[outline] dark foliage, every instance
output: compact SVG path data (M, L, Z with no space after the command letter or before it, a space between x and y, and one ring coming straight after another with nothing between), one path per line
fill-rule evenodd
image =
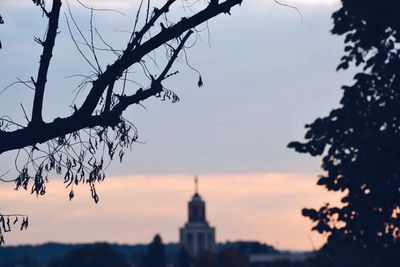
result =
M0 267L13 267L17 266L30 267L39 267L43 265L38 264L36 260L27 255L22 255L22 256L16 259L13 259L11 260L6 257L6 258L0 261L1 263Z
M218 254L206 253L198 257L195 262L195 267L249 267L249 262L248 257L244 254L237 250L231 249L227 249L219 252Z
M91 246L95 247L102 243L86 244L69 244L47 243L40 245L7 246L0 247L0 266L13 267L18 264L24 259L29 258L32 262L36 262L40 266L47 266L51 260L60 259L71 253L72 251L90 247ZM123 257L128 261L138 267L143 256L148 249L148 245L138 244L134 245L130 245L108 244L112 249ZM171 258L178 252L179 244L168 244L166 247L166 255Z
M328 248L332 251L334 246L343 246L355 252L359 250L359 260L372 265L353 265L357 266L381 266L386 254L397 247L400 234L400 77L400 52L399 48L400 34L400 2L391 0L342 0L342 7L333 14L334 26L332 33L345 36L345 53L337 69L347 69L353 63L362 70L354 77L355 83L349 86L343 86L343 96L340 102L341 106L325 117L316 119L312 124L305 126L308 130L305 136L306 142L292 142L288 146L302 153L308 153L313 156L323 155L322 169L326 172L318 179L318 184L331 191L343 192L342 206L333 207L328 204L318 209L303 209L303 215L310 218L316 223L313 229L321 233L329 233Z
M97 246L99 243L91 244L69 244L48 243L40 245L6 246L0 247L0 266L12 267L21 262L21 259L28 258L35 262L40 266L47 266L49 262L57 258L63 258L72 251L86 246ZM277 254L282 253L270 246L251 241L237 241L220 244L217 244L217 251L232 250L237 250L238 247L254 248L254 250L246 249L247 252L240 251L241 253L246 255L255 254L265 254L272 253ZM149 244L124 245L118 244L109 244L113 250L124 257L128 261L134 265L139 267L142 262L143 257L147 252L149 248ZM181 250L180 244L176 243L169 243L164 245L166 263L177 263L178 267L184 267L186 266L189 255ZM184 263L183 266L179 265L179 261ZM259 248L260 246L266 248L261 250ZM184 260L180 261L179 258L184 258Z
M166 267L165 252L164 243L163 245L162 240L159 234L157 234L154 238L152 242L150 244L148 250L144 256L142 262L141 267Z
M51 261L48 267L72 267L70 266L79 267L107 267L111 266L116 267L129 267L129 265L122 256L113 250L109 244L96 244L98 245L84 246L78 249L72 251L65 256Z
M219 253L218 258L220 267L248 267L249 265L249 261L248 257L244 254L237 250L231 250L225 250Z
M191 263L192 261L190 256L186 250L182 246L177 257L177 264L176 262L177 267L191 267Z
M228 242L218 245L218 249L219 251L226 250L237 250L244 254L270 254L279 253L275 248L267 244L258 242L256 241L237 241L233 242Z
M1 214L0 212L0 246L5 244L4 232L5 233L10 232L13 226L18 226L21 231L27 229L29 224L29 220L27 216L18 214Z

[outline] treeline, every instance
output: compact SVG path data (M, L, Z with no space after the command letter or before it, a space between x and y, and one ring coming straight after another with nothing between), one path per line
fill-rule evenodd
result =
M8 246L4 247L0 247L0 267L7 267L21 266L28 267L81 266L89 267L94 266L98 267L111 265L101 265L111 261L114 262L113 266L118 267L115 263L119 262L123 267L126 262L130 266L154 266L155 263L151 262L150 258L164 258L165 264L180 266L186 266L185 264L188 260L188 256L181 248L179 244L173 243L163 244L160 237L156 236L150 245L143 244L131 245L110 244L106 243L82 244L65 244L49 243L41 245ZM207 261L214 264L217 262L227 262L231 258L249 258L245 255L256 254L277 254L282 253L269 245L254 241L236 241L232 242L221 243L217 245L217 252L213 254L205 254L196 261L190 260L191 264L199 264ZM155 242L159 244L156 247L162 247L162 249L151 249ZM164 256L152 256L153 253ZM149 252L150 254L146 261L146 256Z

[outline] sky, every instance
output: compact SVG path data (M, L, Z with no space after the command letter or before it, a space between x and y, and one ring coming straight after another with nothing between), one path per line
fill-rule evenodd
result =
M173 67L181 73L170 78L166 85L178 94L182 101L174 104L153 99L145 102L143 107L130 108L125 114L139 130L139 143L135 144L122 163L114 162L108 168L106 181L99 186L100 204L94 205L86 186L79 187L74 201L68 202L68 192L56 176L49 180L47 195L37 198L26 192L14 191L11 184L0 184L0 208L2 213L27 213L32 221L27 232L15 231L7 235L7 244L36 244L48 241L69 242L107 241L125 243L145 243L150 241L155 233L160 233L166 242L177 242L179 229L186 220L186 205L193 192L193 175L200 175L200 192L207 202L208 221L217 228L217 240L258 240L283 249L310 250L323 244L325 237L311 232L312 224L300 215L302 207L318 207L327 202L337 202L340 196L326 192L316 186L321 159L299 154L285 147L290 141L301 140L305 133L304 126L338 106L342 85L351 82L352 73L334 71L343 52L342 38L331 35L332 22L330 16L340 6L337 0L322 0L280 1L298 7L302 16L294 9L278 5L273 1L245 0L241 7L234 8L231 15L222 15L209 22L209 36L205 30L188 53L190 64L201 72L205 87L197 88L198 74L186 66L182 60ZM42 36L45 28L40 12L31 5L22 5L21 1L1 0L0 8L6 23L1 26L0 39L4 47L0 52L0 88L4 88L18 77L25 80L35 76L40 49L33 41L33 36ZM60 23L60 33L56 46L45 98L45 119L50 120L56 116L65 116L75 94L73 90L80 80L64 77L78 73L86 73L90 70L74 48L63 17ZM97 8L116 8L126 15L110 12L95 13L94 20L105 38L117 47L123 47L128 36L124 31L131 29L137 1L102 1L84 2ZM13 86L0 95L0 113L9 115L24 124L21 103L29 113L33 92L21 86ZM71 0L71 8L78 22L87 31L90 14ZM0 156L0 170L13 172L14 151ZM105 55L103 63L112 62L112 58Z

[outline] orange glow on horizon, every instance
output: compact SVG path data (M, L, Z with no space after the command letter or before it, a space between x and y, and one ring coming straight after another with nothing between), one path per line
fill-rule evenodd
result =
M51 241L74 243L101 241L124 243L148 243L155 233L160 233L165 242L178 242L178 229L186 222L187 210L187 202L194 192L193 176L183 175L170 175L166 176L140 176L110 177L96 187L101 200L96 206L91 199L88 187L83 185L74 188L75 198L68 202L68 190L60 180L51 180L47 187L46 195L38 198L23 191L14 191L8 186L0 186L3 213L12 212L25 213L30 216L30 226L26 232L13 231L5 237L9 245L15 244L40 243ZM217 241L222 242L229 240L256 240L270 244L282 249L310 250L323 244L326 237L310 232L311 222L301 216L301 208L306 207L318 207L327 202L338 203L339 195L330 193L316 186L316 174L263 173L255 174L205 175L199 177L199 192L206 202L207 218L210 224L216 227Z

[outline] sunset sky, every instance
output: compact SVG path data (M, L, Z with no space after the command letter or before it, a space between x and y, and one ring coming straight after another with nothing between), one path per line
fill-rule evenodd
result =
M201 73L205 87L197 88L198 74L181 62L174 67L181 72L169 80L167 85L179 95L181 102L173 104L152 99L144 103L145 108L135 107L126 112L125 117L129 117L139 130L140 143L136 144L121 163L113 162L107 170L108 178L98 188L100 203L94 204L85 185L76 190L76 198L69 203L67 191L57 177L50 179L46 196L37 198L27 192L13 190L13 184L0 184L0 212L5 213L27 213L30 217L30 228L25 232L14 231L6 236L7 244L35 244L49 241L64 242L81 242L106 241L132 244L149 242L156 233L160 233L166 242L178 242L178 229L186 220L186 205L193 192L193 177L196 173L200 178L200 192L207 202L207 215L210 223L217 228L217 241L238 240L259 240L283 249L309 250L322 244L325 238L310 231L312 224L300 215L302 207L318 207L327 202L336 202L340 197L315 186L320 170L320 159L298 154L285 147L290 141L303 139L305 124L325 115L339 103L341 85L351 82L352 73L334 72L343 52L342 39L331 35L332 22L329 16L340 6L336 0L286 0L281 2L299 7L303 18L293 9L278 5L272 0L244 0L243 6L232 9L232 15L223 15L210 21L210 39L204 31L195 46L187 52L190 62ZM42 36L45 28L41 12L28 1L1 0L0 10L6 24L0 26L0 39L4 47L0 52L0 88L4 88L18 77L24 80L35 75L40 53L39 47L33 41L33 36ZM50 74L49 85L45 98L45 118L49 119L67 114L78 80L66 76L90 71L78 54L69 36L63 15ZM86 1L82 1L97 8L115 8L127 15L115 13L95 13L94 20L106 38L117 47L122 47L129 36L123 31L131 29L138 1ZM29 111L33 96L32 91L22 86L14 86L2 93L0 99L0 113L9 115L19 122L25 123L20 103ZM13 163L15 152L0 155L0 173L10 172L10 176L14 176ZM70 0L71 7L78 22L87 30L90 14ZM163 1L153 1L154 5Z

